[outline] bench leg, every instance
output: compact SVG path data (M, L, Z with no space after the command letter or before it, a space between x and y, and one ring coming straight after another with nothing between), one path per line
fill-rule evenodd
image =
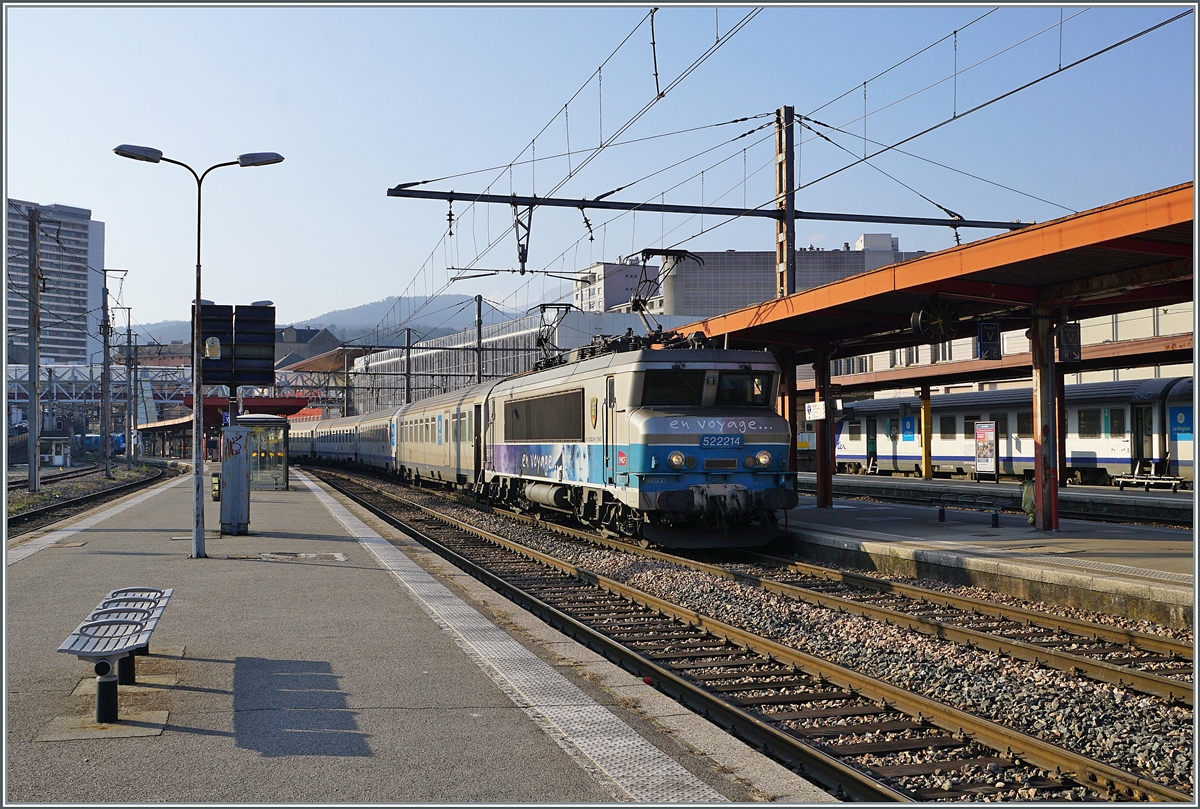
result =
M136 684L136 667L134 653L130 653L119 659L117 666L117 681L119 685L132 685Z
M995 528L999 527L999 512L991 512L991 527Z
M110 724L118 722L118 676L112 673L97 677L97 684L96 723L101 724Z

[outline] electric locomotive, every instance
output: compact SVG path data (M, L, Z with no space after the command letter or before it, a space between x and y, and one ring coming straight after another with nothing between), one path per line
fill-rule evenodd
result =
M781 373L769 352L706 348L699 338L661 342L628 334L617 339L599 338L563 363L368 415L327 421L291 434L296 456L379 468L409 483L464 489L495 503L544 516L565 515L609 534L668 547L727 547L763 545L779 535L777 512L797 506L794 473L787 469L790 425L773 410Z

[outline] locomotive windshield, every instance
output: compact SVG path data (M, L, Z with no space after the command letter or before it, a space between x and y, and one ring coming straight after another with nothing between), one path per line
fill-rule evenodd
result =
M711 404L718 406L770 407L774 373L767 371L717 371L670 369L647 369L644 374L641 406L702 406L706 404L704 394L706 377L716 385L715 395L710 394Z
M642 406L662 406L667 405L698 406L702 405L705 378L706 372L702 370L647 370L644 374Z
M720 372L715 404L733 406L766 406L770 404L773 374L769 372Z

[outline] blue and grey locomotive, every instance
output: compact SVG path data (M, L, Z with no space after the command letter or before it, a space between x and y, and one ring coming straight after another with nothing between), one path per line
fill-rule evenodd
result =
M571 515L579 521L608 533L668 547L724 547L763 545L778 535L776 512L796 506L794 475L786 468L790 426L774 409L780 376L778 365L769 352L688 347L668 348L627 336L581 352L585 358L367 415L298 425L291 428L292 455L379 468L410 482L466 489L497 503L523 511Z

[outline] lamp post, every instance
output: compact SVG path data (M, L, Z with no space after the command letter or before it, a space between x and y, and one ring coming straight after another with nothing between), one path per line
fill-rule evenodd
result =
M151 163L166 162L186 168L197 182L197 226L195 288L192 348L193 359L192 374L193 404L193 515L192 558L205 558L203 505L204 501L203 469L204 455L202 379L203 343L200 318L201 294L201 232L202 182L212 170L227 166L254 167L282 162L285 158L274 152L242 154L237 160L215 164L199 174L187 164L163 156L163 151L148 147L124 144L114 148L114 153L123 157Z

